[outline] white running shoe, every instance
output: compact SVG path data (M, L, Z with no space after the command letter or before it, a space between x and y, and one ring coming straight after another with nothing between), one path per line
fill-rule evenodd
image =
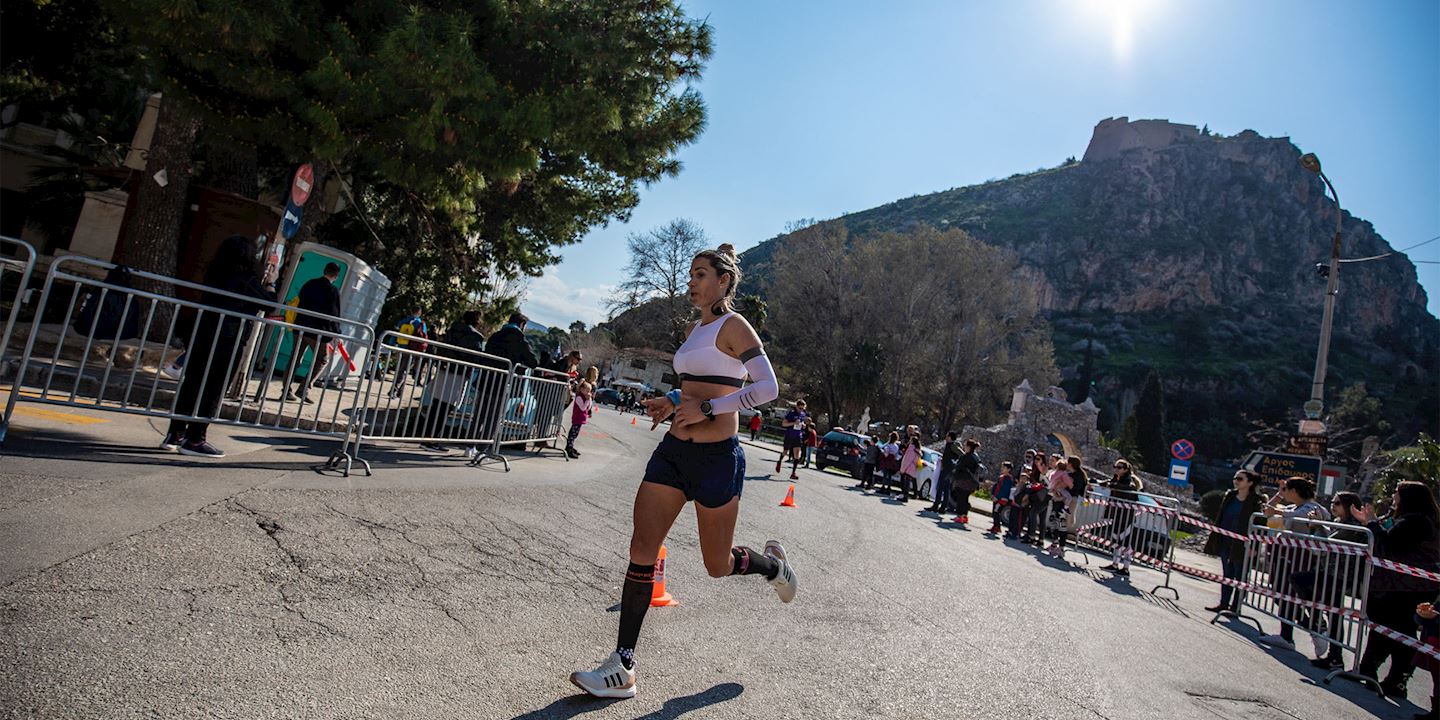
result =
M1279 635L1267 635L1257 638L1257 642L1263 645L1275 648L1294 651L1295 647L1293 642L1288 641Z
M636 674L633 668L626 669L618 652L612 652L610 656L593 671L572 673L569 679L576 686L593 696L605 698L633 698L636 693Z
M768 581L774 587L782 603L790 603L795 597L798 587L798 580L793 570L786 559L785 551L777 540L767 540L762 553L773 558L779 562L780 569L775 578Z

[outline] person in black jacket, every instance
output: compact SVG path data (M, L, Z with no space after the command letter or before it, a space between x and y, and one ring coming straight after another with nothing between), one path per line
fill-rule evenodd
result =
M309 381L313 380L318 383L328 360L330 336L339 332L339 325L336 321L303 313L297 313L295 324L308 329L297 331L286 377L291 377L295 383L295 391L287 395L287 399L310 403L314 402L308 394ZM334 284L339 277L340 269L338 264L331 262L326 264L322 277L310 279L302 286L297 296L299 309L330 316L340 316L341 310L339 289ZM295 376L296 369L308 348L314 352L314 359L307 376Z
M244 345L251 323L239 317L200 310L188 347L191 357L184 367L174 413L203 419L191 420L172 420L161 448L193 456L220 458L226 454L207 440L208 422L216 413L221 395L238 361L235 349ZM214 289L268 303L276 302L275 288L263 284L256 267L254 242L249 237L234 235L225 239L206 270L204 283ZM200 302L209 307L253 316L266 306L262 303L249 301L227 294L205 291Z
M530 320L518 311L511 315L507 323L490 337L485 346L485 353L505 358L518 366L529 368L537 367L539 363L524 336L523 330Z
M1393 522L1388 529L1372 516L1370 508L1357 508L1351 516L1370 530L1374 539L1376 557L1433 572L1440 570L1440 511L1426 486L1420 482L1405 481L1398 483L1392 499L1390 518ZM1369 621L1413 637L1417 629L1415 609L1435 596L1438 585L1433 581L1377 566L1372 575L1365 610ZM1371 629L1358 668L1360 674L1373 678L1377 677L1380 665L1389 657L1390 667L1387 676L1379 685L1386 696L1405 697L1409 678L1414 668L1414 649Z
M946 436L947 440L942 450L940 469L933 488L933 501L928 511L938 513L948 512L950 505L950 487L956 464L962 453L957 440L957 432L951 431Z
M961 525L968 525L968 515L970 508L970 497L979 487L983 466L977 454L982 443L971 438L964 441L964 451L957 460L952 479L951 497L957 515L955 522Z
M480 332L481 312L471 310L464 313L460 321L451 326L441 340L446 346L437 346L437 354L446 359L466 364L439 362L439 369L429 387L423 434L436 440L422 443L422 447L437 452L448 451L439 439L478 440L487 433L492 420L477 413L469 429L450 427L451 416L465 400L471 383L479 382L474 404L477 410L494 405L488 400L504 386L505 377L500 373L490 371L477 373L473 365L481 364L481 358L471 353L483 353L485 345L485 336Z
M1268 498L1257 488L1255 474L1243 469L1237 471L1233 479L1234 488L1226 492L1215 515L1211 519L1212 524L1242 535L1248 535L1252 517L1268 502ZM1221 561L1223 575L1228 579L1240 581L1245 557L1245 542L1212 532L1207 539L1204 552L1211 555L1218 555ZM1222 584L1220 590L1220 603L1204 609L1209 612L1238 612L1239 595L1231 585Z

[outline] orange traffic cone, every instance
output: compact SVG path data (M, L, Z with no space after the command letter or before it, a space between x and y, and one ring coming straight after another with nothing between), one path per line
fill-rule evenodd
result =
M781 507L797 507L794 498L795 484L790 484L786 495L784 499L780 504Z
M637 425L637 420L636 418L632 418L631 423L632 427Z
M663 544L659 552L655 568L654 581L650 607L660 607L678 605L678 602L666 591L665 569L667 550Z

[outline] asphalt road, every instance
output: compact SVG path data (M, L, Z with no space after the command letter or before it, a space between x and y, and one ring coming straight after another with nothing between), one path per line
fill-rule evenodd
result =
M736 541L758 547L769 537L783 541L801 580L797 600L784 606L758 577L709 579L699 556L693 509L683 512L669 538L668 586L681 605L650 610L638 650L639 697L599 702L577 694L566 675L593 666L613 649L632 500L644 463L660 436L606 409L582 436L583 459L516 456L512 471L466 468L460 458L406 450L374 451L375 477L337 478L309 469L334 444L237 429L214 432L231 457L208 463L144 449L159 441L158 423L80 411L17 416L0 471L0 716L63 718L866 718L1301 718L1410 717L1416 706L1388 703L1344 680L1326 687L1300 655L1262 649L1249 627L1208 624L1214 586L1181 578L1178 603L1146 593L1160 576L1138 569L1131 584L1116 582L1074 553L1063 563L920 513L920 503L903 506L855 491L844 476L802 470L795 509L777 507L789 480L772 475L774 455L753 447ZM1427 703L1429 678L1416 676L1410 697Z

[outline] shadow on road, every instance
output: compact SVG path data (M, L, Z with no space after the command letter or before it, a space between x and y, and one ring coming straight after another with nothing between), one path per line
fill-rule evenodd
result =
M695 694L666 700L660 709L635 718L638 720L671 720L692 711L734 699L744 693L744 687L737 683L724 683ZM594 698L587 695L575 695L557 700L544 708L517 716L512 720L565 720L608 707L619 701L615 700Z

